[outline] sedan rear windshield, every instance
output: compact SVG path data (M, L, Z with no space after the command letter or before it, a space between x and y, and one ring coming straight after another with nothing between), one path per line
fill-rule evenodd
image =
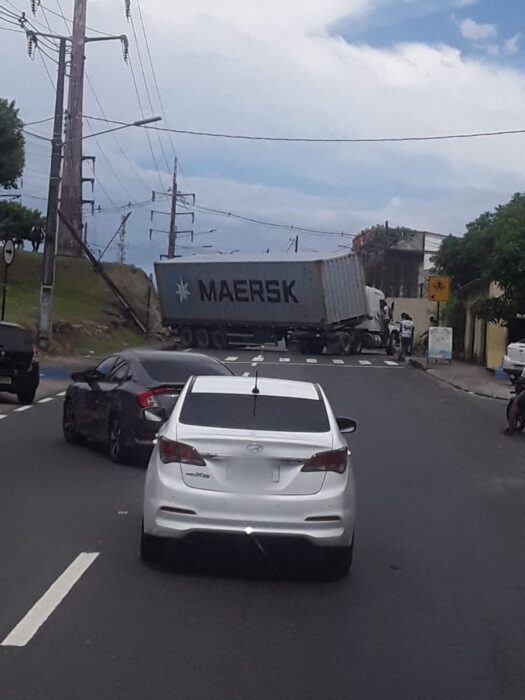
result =
M171 360L167 358L153 359L141 360L141 364L146 372L154 381L179 384L183 384L188 380L190 376L205 375L231 375L230 370L220 363L212 360L208 362L183 361L179 359L175 360Z
M219 394L211 393L196 393L188 395L184 403L179 420L183 424L206 427L286 432L316 433L327 432L331 429L323 400L318 400L260 395Z

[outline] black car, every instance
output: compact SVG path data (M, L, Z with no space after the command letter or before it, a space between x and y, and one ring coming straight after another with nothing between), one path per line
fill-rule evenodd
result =
M63 429L65 439L71 443L80 443L88 439L107 444L111 459L118 463L126 463L136 458L143 459L150 454L153 442L160 426L170 414L187 380L194 375L232 375L231 371L217 359L202 354L164 351L145 351L138 350L122 352L106 358L94 369L73 373L72 378L74 383L69 386L66 393L63 412Z
M0 392L16 394L20 403L29 405L33 402L40 380L40 373L38 355L31 333L21 325L0 321Z

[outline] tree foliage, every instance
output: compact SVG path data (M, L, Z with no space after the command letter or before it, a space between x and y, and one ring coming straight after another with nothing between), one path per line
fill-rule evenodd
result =
M12 238L20 244L25 240L31 242L35 247L37 242L40 242L42 238L42 231L45 225L45 221L40 211L27 208L20 204L15 202L0 202L0 241L8 238Z
M25 142L23 134L23 124L19 117L19 111L16 107L14 101L10 102L6 99L0 98L0 186L6 189L17 188L16 180L22 176L25 160Z
M460 288L473 281L478 279L486 283L497 282L501 288L502 296L495 299L484 299L478 305L477 312L488 320L506 321L519 313L525 313L525 194L518 193L505 205L500 205L492 212L485 212L467 227L467 232L463 238L448 237L443 243L434 263L437 271L453 277L455 285Z

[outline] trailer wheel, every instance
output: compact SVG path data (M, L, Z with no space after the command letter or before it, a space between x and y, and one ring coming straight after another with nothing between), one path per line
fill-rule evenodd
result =
M209 348L210 344L210 335L207 328L201 327L196 330L195 336L195 344L198 349L204 350Z
M339 337L339 349L341 355L351 355L353 351L354 344L353 342L353 338L351 334L347 332L342 332Z
M363 349L363 341L361 336L360 335L356 335L354 339L353 348L353 353L360 355Z
M193 346L194 338L193 330L190 326L185 326L180 329L179 334L180 345L184 349L190 348Z
M228 336L226 332L220 328L217 328L212 331L211 336L211 344L214 349L223 350L227 348L229 344L228 340Z

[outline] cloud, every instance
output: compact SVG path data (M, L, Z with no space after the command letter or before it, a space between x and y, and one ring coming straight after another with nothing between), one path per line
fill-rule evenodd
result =
M507 55L512 56L518 53L520 49L520 44L521 36L520 32L504 42L504 50Z
M483 42L491 39L495 39L498 35L498 30L495 24L485 24L476 22L476 20L469 18L467 18L460 21L459 24L460 32L465 39L476 42Z

